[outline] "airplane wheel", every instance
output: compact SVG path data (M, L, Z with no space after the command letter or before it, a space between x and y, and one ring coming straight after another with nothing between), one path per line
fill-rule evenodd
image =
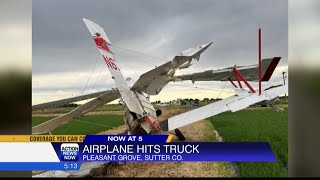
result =
M177 136L179 140L184 141L185 139L185 137L181 131L177 128L178 129L173 130L175 131L175 135Z
M159 117L162 113L163 112L159 109L157 110L156 111L156 116Z

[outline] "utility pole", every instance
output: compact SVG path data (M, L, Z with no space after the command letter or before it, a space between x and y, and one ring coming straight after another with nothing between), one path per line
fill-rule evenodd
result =
M287 76L285 75L286 73L284 70L282 73L283 77L283 81L284 83L283 84L285 85L285 81Z
M283 83L285 86L286 77L287 79L286 72L284 71L282 72L283 78ZM286 92L285 94L285 99L287 99Z
M261 28L259 28L258 35L258 52L259 50L258 56L259 54L258 65L260 67L258 67L259 83L259 95L261 95L261 89L262 91L261 84Z

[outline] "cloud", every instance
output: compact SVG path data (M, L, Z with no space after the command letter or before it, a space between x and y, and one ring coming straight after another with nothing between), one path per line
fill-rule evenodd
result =
M71 79L76 82L71 72L77 72L83 74L82 78L89 77L94 63L99 54L95 47L87 29L82 21L84 17L96 22L104 28L114 46L113 51L117 54L116 58L126 76L132 77L135 81L143 73L164 63L181 51L206 43L214 41L213 45L202 55L200 61L196 62L190 69L182 71L186 73L228 67L235 65L248 65L257 63L257 36L258 28L262 27L262 45L264 58L278 56L282 56L282 66L286 66L288 61L288 5L287 1L272 0L268 1L256 1L252 0L234 1L229 0L223 1L213 0L191 1L171 1L167 0L161 1L152 0L148 1L131 1L127 0L111 1L102 1L94 0L90 1L80 0L59 1L41 0L33 0L33 76L44 76L38 82L39 86L32 88L36 91L46 87L50 89L79 88L79 84L73 83L68 84L69 81L61 81L53 87L46 82L50 82L50 78L62 76L58 79ZM105 88L113 88L112 81L99 78L99 84L105 84ZM169 90L173 97L183 92L176 88ZM116 47L133 50L146 55L142 55L122 50ZM98 72L103 63L100 58L95 72ZM189 90L195 93L195 88ZM205 94L204 90L199 94Z

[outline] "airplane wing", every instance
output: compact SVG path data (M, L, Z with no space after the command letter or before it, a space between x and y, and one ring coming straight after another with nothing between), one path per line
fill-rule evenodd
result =
M233 112L235 112L248 107L253 104L263 101L267 100L271 100L279 96L288 92L288 84L283 85L276 87L265 89L260 95L257 93L250 93L248 92L245 94L231 96L227 98L207 105L181 114L170 118L167 120L160 122L162 129L168 131L173 130L204 119L213 116L230 110Z
M97 97L109 91L100 91L102 92L98 92L84 95L70 98L63 99L55 101L49 102L38 104L32 106L32 111L35 111L43 109L59 107L60 106L74 102L85 100Z
M121 96L119 92L120 91L106 91L101 95L90 101L80 106L68 113L62 115L51 120L47 121L32 128L32 133L35 134L42 134L48 132L50 132L58 127L63 124L67 123L71 121L75 118L80 116L97 107L117 99Z
M236 79L233 72L233 67L229 67L229 68L214 70L210 70L198 73L194 73L189 75L186 75L176 76L176 79L172 79L175 81L177 80L180 81L191 80L192 82L199 81L227 81L229 77L232 81L235 81ZM272 57L274 58L263 59L261 62L262 81L268 81L272 75L281 58L282 57ZM249 81L257 81L259 80L258 71L258 64L254 64L256 65L244 66L237 66L237 68L242 75Z
M140 76L140 77L135 83L131 89L135 91L141 92L145 92L146 94L153 95L157 95L163 88L165 86L171 81L176 70L186 68L192 65L191 63L193 59L199 60L201 53L203 53L212 43L213 42L206 44L193 48L184 51L178 55L177 55L170 61L154 69L147 72Z

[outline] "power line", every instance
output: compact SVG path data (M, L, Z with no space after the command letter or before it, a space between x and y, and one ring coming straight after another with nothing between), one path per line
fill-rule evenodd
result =
M131 70L134 74L135 76L139 77L139 75L134 69L131 65L131 63L127 62L126 65L130 68L128 69L132 69ZM117 57L118 55L119 60L121 61L123 59L121 54L121 57L119 54L115 54ZM134 82L133 79L133 77L130 77L129 78L131 78L131 81ZM128 76L126 76L127 78L128 78Z
M98 76L94 84L93 89L95 88L96 84L99 79L102 72L105 67L103 64L102 67Z
M122 50L133 53L145 56L156 59L161 61L162 62L167 60L161 58L149 55L136 51L128 49L122 48L117 46L111 45L111 46L116 48Z
M100 55L101 54L99 54L96 59L95 64L93 68L87 81L86 84L83 89L81 93L82 94L83 94L87 87L88 83L91 78L93 72L96 66L98 59Z
M179 85L169 84L167 85L174 86L182 87L193 88L206 90L217 91L221 92L234 93L233 91L229 91L223 90L224 88L221 90L219 89L215 89L207 88L197 87L187 86ZM227 85L225 83L224 87Z
M219 94L216 98L217 100L219 98L227 83L227 81L226 81L223 88L222 89Z

